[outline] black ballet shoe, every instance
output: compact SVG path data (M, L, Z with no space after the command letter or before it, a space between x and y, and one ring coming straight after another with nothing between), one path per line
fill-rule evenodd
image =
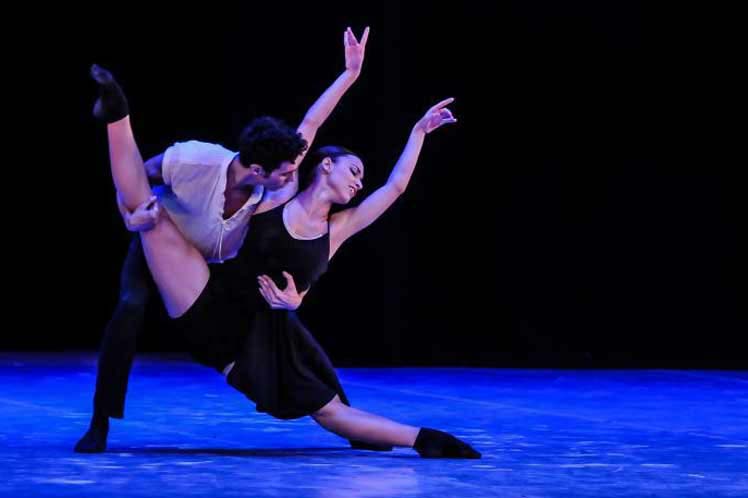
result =
M107 123L112 123L120 120L130 114L129 111L128 103L123 91L110 72L103 68L95 64L91 66L90 73L91 77L98 83L100 96L95 102L93 113L96 118Z
M106 450L109 427L109 421L107 416L95 413L92 419L88 430L75 445L74 451L78 453L100 453Z
M477 459L481 458L481 453L472 448L470 445L452 435L442 431L426 428L421 428L415 441L414 448L422 458L446 458Z

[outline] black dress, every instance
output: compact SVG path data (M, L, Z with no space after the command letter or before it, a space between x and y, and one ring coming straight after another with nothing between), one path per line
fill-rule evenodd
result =
M281 289L287 284L282 271L292 274L299 291L309 288L327 269L329 253L329 232L316 239L302 240L290 236L283 220L284 204L272 210L253 216L247 237L237 257L221 265L212 265L210 278L204 290L189 310L177 320L194 358L201 363L221 371L231 362L235 364L228 376L228 382L256 403L257 410L282 419L297 418L311 414L324 406L337 394L345 404L349 404L332 365L325 352L300 321L295 312L272 310L259 293L258 275L265 274L271 277Z

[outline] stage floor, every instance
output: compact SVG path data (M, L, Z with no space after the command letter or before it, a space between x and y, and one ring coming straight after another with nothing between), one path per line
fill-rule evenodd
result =
M56 496L83 497L126 496L149 497L222 496L355 498L400 496L452 498L621 497L748 497L748 371L562 370L471 369L467 368L339 369L339 374L353 406L414 425L444 429L466 440L484 454L481 460L424 460L407 447L384 453L349 449L346 441L318 427L310 418L284 422L256 412L252 403L225 383L223 377L178 355L138 356L131 378L125 420L112 420L107 453L92 455L75 454L72 447L88 426L95 378L95 353L0 353L0 497Z

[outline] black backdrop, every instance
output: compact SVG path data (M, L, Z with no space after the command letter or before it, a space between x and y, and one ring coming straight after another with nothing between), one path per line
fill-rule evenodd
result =
M5 94L22 111L14 131L6 132L8 149L22 152L11 171L19 175L11 225L20 220L23 229L6 231L13 295L10 317L20 319L1 335L4 350L95 350L117 295L118 274L129 238L118 220L108 168L104 129L89 117L96 90L86 74L92 61L113 69L128 92L136 134L145 157L156 154L175 141L195 138L234 147L238 131L254 116L271 113L294 124L343 68L342 32L348 24L358 33L368 24L372 30L363 74L318 136L317 145L336 142L358 151L367 166L365 193L386 179L414 122L435 101L453 95L459 124L429 136L409 190L381 220L351 241L336 256L329 272L309 295L301 315L338 364L412 364L744 367L746 357L745 266L745 159L727 152L740 138L727 124L736 113L738 51L727 14L654 10L634 2L564 2L525 0L490 6L488 2L343 4L221 3L103 12L45 9L10 48L35 47L33 52L18 50L11 56L18 93ZM168 349L166 322L155 308L140 350Z

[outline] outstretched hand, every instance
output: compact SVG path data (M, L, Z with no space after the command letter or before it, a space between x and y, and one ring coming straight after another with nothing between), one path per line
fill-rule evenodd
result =
M446 106L454 102L455 98L448 98L438 103L429 109L426 113L417 123L415 128L422 131L427 134L446 124L456 123L457 120Z
M366 27L364 31L360 43L357 39L350 27L348 27L344 33L344 40L345 56L346 70L359 74L363 63L366 45L369 33L369 27Z

